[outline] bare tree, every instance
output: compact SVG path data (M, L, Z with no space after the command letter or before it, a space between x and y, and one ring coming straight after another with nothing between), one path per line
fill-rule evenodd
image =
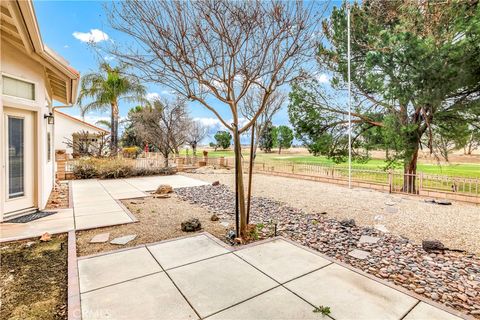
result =
M147 106L136 112L130 115L133 129L138 136L143 140L157 148L164 158L165 162L165 167L169 167L169 156L177 151L181 145L185 143L187 139L187 131L190 120L187 113L185 100L178 98L174 101L168 101L154 100L151 106Z
M301 65L313 56L315 44L319 42L317 30L321 5L312 1L308 8L300 1L230 1L226 0L172 1L138 1L130 0L112 4L108 11L111 23L114 28L131 36L136 44L116 48L113 53L121 61L130 65L138 71L144 80L162 84L211 111L227 129L233 132L236 167L237 209L237 232L245 236L247 222L246 217L245 194L242 171L240 135L248 130L263 112L272 94L281 86L300 77L303 73ZM258 90L261 97L257 111L243 127L239 127L239 107L246 94L253 89ZM229 108L231 123L223 115L221 104Z
M190 125L188 129L187 139L187 143L189 144L192 149L194 157L195 155L196 157L196 152L198 144L199 143L207 136L208 132L208 127L202 124L201 122L193 120Z

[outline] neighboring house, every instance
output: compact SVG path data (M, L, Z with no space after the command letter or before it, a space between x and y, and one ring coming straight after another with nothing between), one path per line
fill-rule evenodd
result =
M54 142L54 150L66 150L66 153L70 155L78 154L79 152L78 147L85 144L84 141L79 141L85 139L89 139L89 144L93 146L97 144L99 139L103 135L107 135L109 131L81 120L59 111L58 109L55 109L54 115L55 117Z
M0 90L1 94L0 109L0 162L1 166L0 187L0 221L36 210L44 208L53 187L55 172L53 146L53 100L68 105L75 103L79 77L79 72L70 67L66 61L44 45L41 37L32 2L23 0L11 1L2 0L0 4L1 24L1 73Z

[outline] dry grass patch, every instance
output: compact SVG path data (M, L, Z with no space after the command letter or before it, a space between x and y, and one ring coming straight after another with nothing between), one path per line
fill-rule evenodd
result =
M58 235L52 237L51 242L45 242L25 240L0 244L1 263L0 268L0 280L2 291L0 314L0 319L67 319L67 235Z

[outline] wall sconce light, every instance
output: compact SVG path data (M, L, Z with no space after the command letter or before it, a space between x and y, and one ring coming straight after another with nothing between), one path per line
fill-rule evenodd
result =
M50 114L45 114L44 116L44 120L45 118L48 119L48 124L54 124L54 117L52 112L48 113Z

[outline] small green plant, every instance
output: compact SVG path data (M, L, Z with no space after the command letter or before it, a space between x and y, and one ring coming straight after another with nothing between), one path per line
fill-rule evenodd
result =
M326 316L330 315L331 312L330 307L326 306L320 306L318 307L314 307L316 308L312 311L315 313L321 313L323 315L328 315Z
M317 220L313 220L312 223L313 225L317 225L318 223L318 221Z
M257 229L260 230L264 228L264 224L262 223L258 223L257 225Z

